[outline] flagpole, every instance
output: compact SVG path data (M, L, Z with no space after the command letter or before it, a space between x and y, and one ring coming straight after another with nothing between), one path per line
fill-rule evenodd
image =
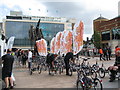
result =
M38 9L38 16L41 16L39 15L40 13L40 9Z
M29 14L28 12L29 15L27 16L31 16L31 8L29 8Z

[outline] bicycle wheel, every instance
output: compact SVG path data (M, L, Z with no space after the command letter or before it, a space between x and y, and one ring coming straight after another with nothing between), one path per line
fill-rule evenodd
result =
M93 68L92 70L91 68L90 73L91 78L97 78L97 74L95 70Z
M39 74L41 74L43 67L43 65L40 65L38 71Z
M94 90L103 90L103 87L101 82L97 77L95 80L94 78L93 84Z
M98 74L99 72L99 77L102 78L106 77L105 76L105 70L102 68L100 68Z
M69 75L72 76L72 72L73 72L71 67L70 69L69 67Z
M44 67L45 69L46 72L48 67L46 63Z
M33 72L33 71L31 68L29 72L30 74L31 76Z
M53 74L53 67L52 69L49 65L48 68L49 75L54 76L55 72L55 70Z
M76 87L77 85L77 90L86 90L85 86L83 85L84 83L82 81L78 80L77 81L76 85L77 83Z
M62 64L62 70L61 70L63 74L64 66Z
M62 68L60 66L59 68L59 74L63 73L62 72Z

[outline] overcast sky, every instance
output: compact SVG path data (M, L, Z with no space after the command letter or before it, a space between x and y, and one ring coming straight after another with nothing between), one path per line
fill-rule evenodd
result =
M118 16L118 3L120 0L0 0L0 22L2 22L2 19L5 18L6 15L10 15L10 10L21 11L22 11L24 15L42 16L46 16L61 17L71 18L75 18L84 22L84 38L85 40L86 36L90 37L93 33L93 20L99 17L100 15L100 14L104 17L110 19L114 18Z

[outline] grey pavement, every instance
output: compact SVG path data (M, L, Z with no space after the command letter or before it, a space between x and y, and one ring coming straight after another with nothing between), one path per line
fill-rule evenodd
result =
M73 76L66 76L65 74L65 70L64 73L60 75L58 74L57 74L53 76L48 75L48 73L49 72L45 71L40 74L39 75L37 71L36 71L32 74L34 75L29 75L29 72L27 68L14 68L13 73L14 71L14 75L16 79L16 87L14 88L75 88L76 86L77 73L75 72L74 71ZM119 84L118 80L116 80L113 82L109 82L109 77L107 74L106 77L102 79L103 83L103 87L106 88L117 88L120 86L120 82ZM97 60L100 65L101 65L103 62L106 68L107 68L112 65L114 64L114 58L111 59L113 60L107 61L101 61L100 62L99 57L97 57L89 59L90 64L95 64L96 60Z

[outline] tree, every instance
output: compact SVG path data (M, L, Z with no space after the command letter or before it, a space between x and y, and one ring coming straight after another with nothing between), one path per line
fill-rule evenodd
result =
M100 33L98 31L94 31L94 35L93 33L92 38L91 40L96 48L99 49L101 46L101 40Z

